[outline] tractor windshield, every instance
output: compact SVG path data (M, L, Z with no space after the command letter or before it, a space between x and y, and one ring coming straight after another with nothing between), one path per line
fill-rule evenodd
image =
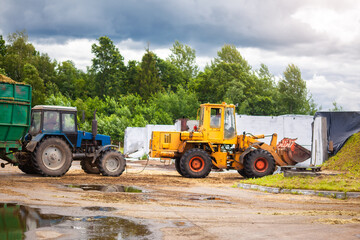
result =
M225 112L224 127L224 139L230 139L234 138L236 134L235 127L235 123L234 108L232 108L228 107L230 108L225 108Z
M53 111L44 111L44 117L43 130L46 131L60 131L60 116L59 112Z
M32 114L31 120L31 124L29 132L32 136L34 136L38 133L40 132L41 116L41 112L37 111L33 111Z

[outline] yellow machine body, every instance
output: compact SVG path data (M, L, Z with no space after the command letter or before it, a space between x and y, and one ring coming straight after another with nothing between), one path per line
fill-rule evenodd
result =
M240 170L244 168L243 163L245 156L254 149L262 149L270 153L274 159L276 164L282 166L288 164L276 153L277 134L273 133L270 145L260 142L258 139L264 138L264 135L237 135L236 131L235 114L235 105L223 103L221 104L208 104L201 104L198 114L199 125L196 131L171 132L155 131L152 134L152 138L150 144L150 157L156 158L175 159L180 159L186 151L195 148L199 148L204 150L211 156L213 167L221 169L233 169Z

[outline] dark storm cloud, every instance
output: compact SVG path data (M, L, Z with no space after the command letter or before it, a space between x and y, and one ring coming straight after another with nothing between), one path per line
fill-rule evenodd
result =
M26 29L31 39L52 37L59 40L70 38L96 38L106 35L115 41L119 41L130 38L136 41L150 42L155 46L168 45L176 40L189 44L201 51L213 48L226 43L234 44L241 47L258 47L269 48L311 41L314 37L305 26L295 23L289 16L297 7L287 1L220 1L165 1L91 1L85 0L71 1L67 0L61 1L52 1L38 0L34 1L22 0L1 0L0 28L4 35L20 30Z

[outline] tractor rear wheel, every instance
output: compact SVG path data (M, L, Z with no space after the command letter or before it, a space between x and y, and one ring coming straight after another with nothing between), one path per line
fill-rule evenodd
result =
M181 173L180 162L180 158L176 158L175 161L175 167L178 173L182 176L184 176L182 172Z
M86 158L81 160L80 164L84 172L88 174L99 174L100 172L96 164L97 163L92 164L92 158Z
M270 175L274 172L275 168L275 161L273 157L269 152L262 149L257 149L247 154L244 160L244 172L246 177L249 178L256 178L263 177L269 175Z
M72 161L72 156L71 151L68 145L65 141L60 138L56 137L47 138L39 143L34 152L33 163L35 170L39 173L44 176L59 177L65 174L69 169L71 165Z
M110 151L105 151L99 158L97 162L97 166L99 170L103 176L111 176L116 177L121 175L125 169L126 165L126 162L124 157L120 152L113 150L108 150Z
M183 176L189 178L204 178L210 173L212 166L212 162L210 157L208 153L201 149L195 148L189 150L184 154L180 160L180 169Z

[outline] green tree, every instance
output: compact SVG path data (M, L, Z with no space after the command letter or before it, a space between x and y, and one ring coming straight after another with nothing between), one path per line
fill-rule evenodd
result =
M213 60L210 66L207 66L203 72L199 74L196 80L191 83L191 88L195 89L198 94L200 102L207 102L218 103L225 100L238 105L238 112L244 113L247 109L250 98L252 95L252 91L256 77L251 70L251 66L243 59L239 51L232 45L224 45L220 51L218 51L218 57Z
M44 104L45 100L45 89L44 82L39 76L39 74L36 68L32 65L28 63L26 63L24 67L23 73L24 75L24 82L30 84L32 87L32 103L33 107L35 105Z
M25 30L21 32L17 31L16 33L13 33L8 36L8 42L11 44L6 47L6 53L4 58L2 67L6 70L7 75L14 80L19 82L23 81L24 77L23 75L24 67L26 63L31 63L32 58L36 55L36 52L34 46L28 42L28 37Z
M182 85L184 86L182 87L187 87L189 80L197 76L199 69L197 65L196 64L196 51L187 45L184 45L178 41L175 41L172 48L170 48L170 49L172 53L169 57L170 62L179 69L183 72L185 81Z
M159 70L159 76L161 80L162 86L165 90L166 89L170 86L171 90L176 91L179 85L185 87L185 79L184 72L183 72L169 61L158 58L157 59L157 66Z
M261 64L261 68L255 72L257 77L254 82L255 82L253 93L253 97L251 98L251 102L249 102L249 107L251 110L250 114L255 115L278 115L278 106L279 92L274 80L274 76L270 72L268 68L265 64Z
M343 111L343 107L339 105L338 104L335 100L332 104L333 106L333 108L328 110L331 111L335 111L333 112Z
M141 68L138 62L134 60L130 60L128 63L127 69L126 72L126 77L124 81L125 82L124 87L124 92L127 94L135 93L138 92L137 80L138 75L140 74Z
M308 98L308 94L306 86L306 82L302 79L301 72L299 68L293 64L289 64L284 72L284 78L280 80L279 84L280 100L281 108L280 110L282 114L310 114L311 110L310 98Z
M0 57L4 57L6 53L6 47L5 40L4 40L2 35L0 35Z
M94 83L97 95L102 98L106 95L116 96L126 92L124 92L124 80L126 68L124 64L124 60L118 49L117 49L112 41L109 37L103 36L98 39L100 45L94 44L92 46L92 53L95 54L95 58L92 59L92 66L91 71L94 76Z
M150 97L151 95L157 92L162 90L161 81L159 77L159 70L156 63L156 58L155 54L147 49L142 59L140 71L136 79L137 85L138 93L146 102Z

